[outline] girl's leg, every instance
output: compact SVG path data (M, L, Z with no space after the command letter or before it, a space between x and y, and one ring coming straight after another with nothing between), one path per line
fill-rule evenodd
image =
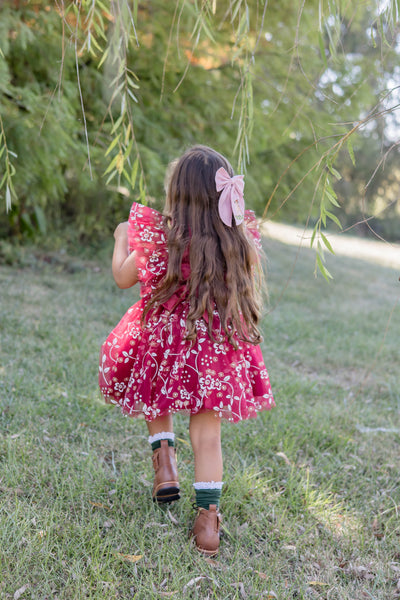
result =
M172 416L173 415L169 414L158 418L152 421L146 421L150 437L160 433L165 432L173 432L173 421Z
M176 454L174 446L173 420L171 415L165 415L147 423L149 434L149 441L151 444L153 452L153 465L155 472L155 476L153 490L153 500L159 503L170 502L180 498L179 491L179 486L176 461Z
M223 466L221 444L221 420L215 416L213 411L192 415L190 422L190 436L194 453L195 469L195 481L196 503L198 507L198 512L191 532L194 538L197 549L206 556L213 556L218 553L219 543L220 516L218 511L222 485Z
M189 429L192 447L194 452L195 482L222 482L223 466L221 444L221 423L220 419L216 417L214 411L209 411L191 416Z

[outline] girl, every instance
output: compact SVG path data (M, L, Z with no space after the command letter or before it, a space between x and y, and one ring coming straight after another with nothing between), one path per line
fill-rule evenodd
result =
M145 417L152 447L155 476L152 500L162 503L180 499L174 443L173 413L183 411L190 414L189 432L194 455L195 489L198 511L192 531L197 549L207 556L218 553L220 516L218 509L222 486L222 462L220 428L222 418L235 422L256 416L256 412L274 407L269 380L259 345L261 338L258 328L260 301L255 280L261 274L259 258L260 238L254 213L244 210L243 176L234 176L232 167L223 156L206 146L194 146L172 165L164 213L160 213L149 207L134 203L127 223L121 223L114 232L115 244L112 265L113 276L119 288L129 288L139 281L141 285L141 300L131 307L104 343L101 350L99 384L106 401L119 405L126 415Z

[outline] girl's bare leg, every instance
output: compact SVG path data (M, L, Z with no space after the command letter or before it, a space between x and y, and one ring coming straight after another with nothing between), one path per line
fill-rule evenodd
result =
M192 416L190 420L190 436L194 453L195 469L195 481L196 501L198 512L191 532L198 550L206 556L215 556L218 552L220 541L219 533L220 527L219 501L221 494L223 466L221 446L221 419L215 416L214 410Z
M165 432L173 432L173 420L172 415L164 415L166 416L159 417L152 421L151 422L147 421L147 425L150 437L158 433Z
M195 482L221 482L223 473L223 465L221 445L221 420L217 417L213 411L209 411L191 416L189 429L192 447L194 452Z

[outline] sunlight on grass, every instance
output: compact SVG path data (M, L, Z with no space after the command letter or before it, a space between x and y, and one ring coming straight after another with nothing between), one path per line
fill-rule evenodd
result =
M355 533L361 530L361 523L359 519L355 514L351 514L342 501L337 501L332 493L319 489L311 489L310 474L307 468L305 481L304 500L306 508L310 511L311 515L320 523L332 534L338 538L343 536L350 537Z
M331 233L327 232L326 236L331 244L336 255L345 256L364 260L370 262L397 269L400 269L400 244L388 243L374 239L370 240L348 235ZM309 248L313 230L270 221L263 224L263 232L269 237L287 244L302 247Z

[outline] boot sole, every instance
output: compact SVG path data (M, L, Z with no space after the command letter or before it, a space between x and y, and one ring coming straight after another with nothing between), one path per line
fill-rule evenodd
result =
M154 497L153 495L153 502L157 502L158 504L169 503L180 499L180 493L179 495L180 489L177 487L169 487L158 491Z
M194 546L197 552L204 556L209 557L213 557L217 556L219 552L219 548L213 551L209 550L202 549L196 546L194 542Z

